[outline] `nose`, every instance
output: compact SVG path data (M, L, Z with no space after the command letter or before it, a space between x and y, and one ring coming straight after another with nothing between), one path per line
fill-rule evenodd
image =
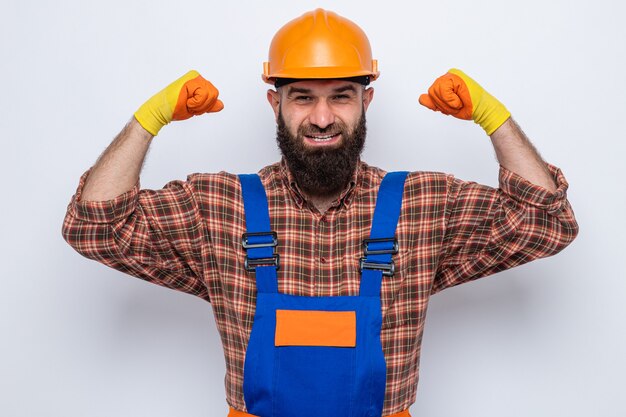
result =
M334 115L330 107L325 99L319 99L315 104L309 116L309 120L311 124L315 125L321 129L324 129L328 126L334 123Z

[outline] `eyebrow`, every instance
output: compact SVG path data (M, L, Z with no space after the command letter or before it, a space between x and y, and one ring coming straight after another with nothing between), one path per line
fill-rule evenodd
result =
M310 89L296 87L292 87L290 86L288 91L288 95L297 94L297 93L304 94L309 94L313 91Z
M347 85L340 87L339 87L333 90L335 93L339 93L347 91L355 92L356 94L356 90L354 86L350 84L351 85Z
M287 94L289 96L293 94L311 94L313 90L306 88L296 87L290 86L288 91ZM354 86L350 84L351 85L346 85L333 89L333 93L339 93L347 91L351 91L356 93L356 90Z

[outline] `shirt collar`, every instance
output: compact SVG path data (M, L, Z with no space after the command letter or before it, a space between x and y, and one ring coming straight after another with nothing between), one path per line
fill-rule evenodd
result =
M283 157L280 163L280 173L294 201L298 208L302 208L307 199L298 186ZM333 207L336 207L342 204L348 209L354 198L354 191L359 181L361 170L361 161L359 160L348 184L344 190L341 193L338 199L333 203Z

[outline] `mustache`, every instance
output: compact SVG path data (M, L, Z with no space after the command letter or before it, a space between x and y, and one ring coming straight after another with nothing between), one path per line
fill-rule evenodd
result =
M336 135L342 133L345 137L346 131L346 126L340 122L336 122L329 125L324 128L321 128L318 126L310 124L299 127L298 132L298 136L310 136L323 134L326 135Z

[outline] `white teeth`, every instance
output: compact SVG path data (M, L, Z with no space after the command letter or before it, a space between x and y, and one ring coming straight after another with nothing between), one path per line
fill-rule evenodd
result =
M327 141L334 137L336 135L329 135L325 136L307 136L311 139L312 139L317 142Z

